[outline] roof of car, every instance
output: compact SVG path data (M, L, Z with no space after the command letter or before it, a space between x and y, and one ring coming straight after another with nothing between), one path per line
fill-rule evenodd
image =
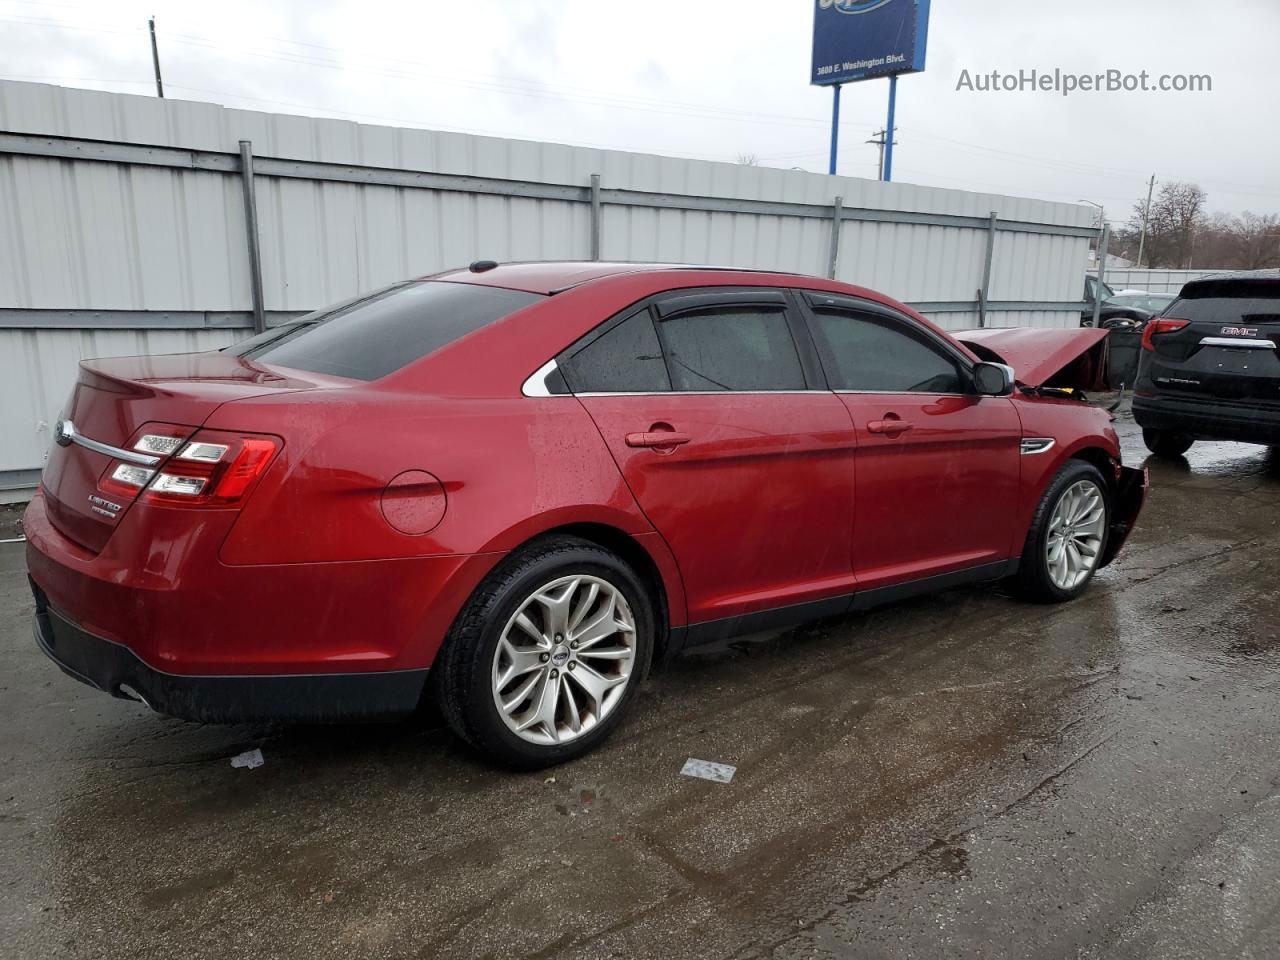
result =
M1273 293L1280 285L1280 269L1228 272L1206 276L1187 282L1182 288L1180 296L1186 298L1249 296L1257 295L1261 290Z
M597 279L628 274L660 272L721 270L742 273L759 273L778 274L782 271L762 271L739 268L694 265L633 262L559 261L528 261L503 263L478 269L466 268L448 271L435 275L432 279L443 281L468 283L501 287L539 294L550 295Z

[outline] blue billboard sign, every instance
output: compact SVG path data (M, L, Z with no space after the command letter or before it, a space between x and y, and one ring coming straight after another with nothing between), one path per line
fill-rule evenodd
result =
M822 85L837 84L924 70L925 61L930 0L815 0L815 12L811 83Z

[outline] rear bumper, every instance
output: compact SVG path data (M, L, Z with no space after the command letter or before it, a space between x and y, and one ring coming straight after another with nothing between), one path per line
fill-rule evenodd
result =
M89 633L62 614L50 608L42 590L32 582L36 603L34 634L40 649L69 676L101 691L126 699L140 699L157 711L184 719L212 723L268 720L306 722L384 720L406 716L416 709L426 682L427 669L338 674L225 676L190 676L170 674L150 667L125 646Z
M1252 405L1219 401L1159 396L1155 397L1134 396L1132 407L1135 420L1141 427L1187 434L1197 439L1234 441L1273 445L1280 444L1280 410L1269 410Z
M498 557L490 554L415 557L395 560L241 565L221 564L217 553L235 516L225 511L166 511L144 517L143 504L134 506L99 554L90 553L62 535L50 522L42 492L37 492L24 515L28 575L45 595L49 607L87 634L119 646L157 674L181 677L292 677L318 675L386 674L429 668L459 609Z

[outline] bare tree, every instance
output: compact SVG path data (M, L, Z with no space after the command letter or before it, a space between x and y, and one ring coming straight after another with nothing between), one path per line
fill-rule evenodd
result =
M1234 241L1237 264L1241 269L1258 269L1277 266L1280 262L1280 215L1272 214L1259 215L1247 211L1233 219L1230 226L1230 237Z
M1149 266L1181 268L1190 266L1196 256L1197 231L1204 227L1206 194L1198 185L1182 182L1170 182L1162 185L1158 195L1151 205L1144 258ZM1123 234L1127 238L1140 231L1145 204L1144 199L1134 203L1133 212Z

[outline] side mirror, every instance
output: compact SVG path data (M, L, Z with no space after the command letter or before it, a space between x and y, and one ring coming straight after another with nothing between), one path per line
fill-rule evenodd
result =
M1013 392L1015 377L1013 369L1005 364L989 362L980 362L975 364L972 370L975 388L980 395L997 396L1006 396Z

